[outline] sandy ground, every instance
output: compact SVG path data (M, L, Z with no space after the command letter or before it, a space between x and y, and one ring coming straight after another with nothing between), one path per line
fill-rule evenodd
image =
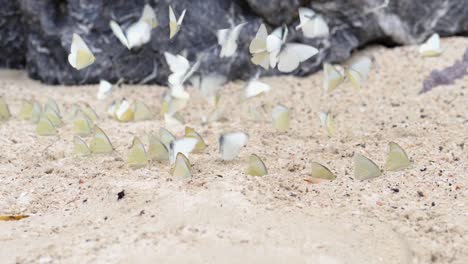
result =
M144 136L151 131L156 131L164 124L159 120L122 124L106 117L105 111L112 98L142 99L158 113L163 89L151 86L127 86L114 92L104 103L94 98L98 86L66 87L50 87L27 79L23 73L3 71L0 75L0 92L8 101L14 114L19 110L21 99L35 98L44 102L48 96L56 99L64 113L75 102L89 102L102 117L98 125L107 132L117 150L114 154L81 159L72 156L72 125L68 123L60 129L59 137L38 137L32 124L14 118L0 126L0 214L31 214L29 218L13 222L0 222L0 261L4 263L326 263L468 263L468 167L466 145L468 137L467 76L450 86L439 87L425 94L418 95L423 79L432 70L448 66L461 57L468 44L468 38L443 39L446 52L439 58L420 58L415 47L389 49L376 47L361 52L375 56L375 66L364 90L357 92L347 84L329 95L321 94L322 72L307 78L278 77L262 79L273 87L272 92L241 104L238 98L245 82L227 84L223 93L229 121L200 126L199 119L209 108L195 90L191 92L193 99L183 115L205 138L210 146L205 153L190 155L193 165L193 181L185 182L171 180L168 164L157 163L145 169L131 170L125 163L126 152L134 135ZM380 178L363 182L354 180L352 156L356 152L366 155L380 165L384 163L388 141L396 141L407 151L415 165L402 172L384 173ZM283 135L275 132L268 118L260 122L249 119L248 104L272 106L279 103L290 107L293 114L291 130ZM217 138L220 133L239 129L250 134L250 141L237 160L225 163L219 160ZM310 161L322 162L339 176L335 182L314 184L303 181L309 176ZM245 176L246 160L251 152L262 156L269 170L269 175L259 178ZM335 113L337 137L329 139L321 126L316 112L329 109ZM117 201L117 193L124 189L126 196Z

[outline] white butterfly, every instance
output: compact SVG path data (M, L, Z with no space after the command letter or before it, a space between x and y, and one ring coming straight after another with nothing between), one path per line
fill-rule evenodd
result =
M111 83L105 80L100 80L99 87L99 89L97 93L97 98L100 100L104 100L111 92L113 87Z
M186 81L188 79L192 76L195 71L197 71L200 65L200 61L196 62L191 66L189 61L184 57L180 55L174 55L165 51L164 55L167 63L172 73L173 74L169 75L168 82L171 89L172 96L178 98L188 98L189 96L185 89L183 85Z
M110 24L111 29L120 42L129 49L131 49L135 47L139 47L149 42L151 38L151 30L159 25L155 14L153 9L149 5L145 5L143 10L142 15L138 21L133 24L124 32L120 25L119 25L114 21L111 20L109 26Z
M70 53L68 56L68 60L71 66L78 70L80 70L94 63L95 59L95 57L81 37L78 34L74 33L72 39L71 47L70 49Z
M265 25L261 24L257 32L255 37L251 42L249 46L249 51L252 55L251 62L256 65L258 65L262 67L267 70L269 69L270 63L269 58L269 54L267 50L267 41L268 33Z
M218 92L227 81L227 80L226 76L216 73L209 73L211 74L203 75L199 75L195 76L190 79L191 83L198 89L199 89L202 94L205 98L210 98L217 95Z
M174 164L176 157L178 153L182 153L183 154L188 158L190 153L194 150L196 145L198 141L196 138L185 137L177 140L172 141L169 145L169 153L170 165Z
M440 39L439 34L435 33L423 44L420 46L419 51L420 54L425 57L433 57L438 56L442 53L442 49L440 43Z
M247 144L248 140L248 135L242 132L232 132L230 133L226 133L221 135L219 139L220 152L222 160L232 160L236 158L240 152L241 148L245 146Z
M271 88L268 84L258 81L258 79L254 79L250 81L246 87L244 92L244 96L246 99L257 96L261 94L266 93L271 90Z
M372 61L369 57L363 56L352 61L352 62L346 69L346 76L350 81L353 87L357 88L355 89L360 89L363 85L364 83L367 79L371 69L372 65Z
M170 39L171 39L179 32L186 12L185 8L179 18L177 19L175 14L171 6L169 6L169 17Z
M293 71L299 67L300 63L305 61L317 54L318 50L314 47L308 45L296 43L286 43L288 31L287 26L282 28L278 28L274 30L272 34L268 35L266 42L267 50L269 54L270 67L274 68L277 67L280 72L288 73Z
M296 30L301 29L303 33L306 38L314 38L329 37L329 28L322 16L316 14L312 9L300 7L299 12L300 24L296 28Z
M219 45L221 46L220 57L230 57L234 55L238 47L237 42L240 32L246 23L243 23L229 29L224 29L218 30L217 35Z

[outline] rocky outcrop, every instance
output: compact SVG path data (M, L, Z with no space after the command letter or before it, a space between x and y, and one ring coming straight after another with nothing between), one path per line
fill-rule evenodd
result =
M232 79L246 79L259 72L263 74L278 74L273 70L266 72L251 64L248 46L260 24L265 22L271 29L286 23L290 28L289 40L313 45L320 49L320 53L302 65L294 74L302 76L318 71L324 61L340 62L348 58L353 50L370 43L378 43L386 45L414 44L421 42L434 32L438 32L441 36L468 34L468 6L465 0L433 0L423 1L401 0L319 0L315 1L299 0L286 1L276 0L168 0L136 1L118 0L111 1L99 0L88 1L76 0L24 0L18 1L0 0L0 46L0 67L14 68L25 67L31 77L52 84L80 84L97 82L101 79L116 81L121 78L130 83L154 83L165 84L169 73L163 54L166 50L173 53L186 53L189 59L202 58L200 72L220 72ZM153 30L151 42L139 48L129 51L113 35L109 27L109 20L113 19L125 27L138 19L145 3L149 3L155 10L161 26ZM308 6L323 15L331 29L330 37L323 39L305 39L301 32L293 30L298 23L297 10L298 6ZM73 32L82 36L96 56L96 63L80 72L68 65L67 58ZM226 28L242 22L248 22L240 35L238 52L235 57L220 59L216 36L216 29ZM187 8L187 13L181 31L173 40L169 40L168 23L168 4L178 13Z

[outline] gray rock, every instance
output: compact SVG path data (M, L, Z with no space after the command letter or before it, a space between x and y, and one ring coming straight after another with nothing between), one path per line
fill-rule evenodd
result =
M267 23L269 30L286 23L290 28L289 41L305 43L316 46L321 52L303 64L294 74L304 76L319 70L324 61L340 62L348 58L353 51L370 43L377 43L389 46L420 43L435 31L445 36L468 33L468 6L465 0L429 0L424 2L408 0L390 0L387 7L381 8L385 0L337 0L333 1L317 0L312 1L302 0L283 1L279 0L149 0L115 0L111 1L99 0L70 0L66 1L50 0L0 0L0 46L0 67L25 67L31 77L52 84L74 84L95 83L104 78L114 82L121 78L130 83L151 83L166 84L169 71L163 55L165 51L175 53L186 52L188 58L193 61L198 57L202 62L200 71L204 73L215 71L226 75L230 79L246 79L259 72L265 75L278 74L276 70L264 71L251 63L248 45L262 22ZM111 18L126 27L138 19L145 3L149 3L155 10L161 26L153 30L151 42L137 49L129 51L115 38L108 25ZM331 29L331 37L322 39L306 39L300 32L293 30L298 23L297 10L298 6L309 6L325 17ZM85 70L77 71L68 64L67 58L73 32L80 34L96 56L96 62ZM240 35L238 52L235 57L220 59L215 30L229 27L242 22L248 22ZM173 40L169 40L168 23L168 6L169 2L178 14L186 7L187 13L181 31Z

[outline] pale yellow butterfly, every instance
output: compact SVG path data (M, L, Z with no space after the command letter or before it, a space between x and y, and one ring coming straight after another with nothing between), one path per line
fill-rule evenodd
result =
M349 80L354 88L359 89L364 85L364 83L367 79L372 66L372 61L369 57L363 56L353 60L350 65L346 68L346 75Z
M332 181L332 180L336 179L336 175L331 172L328 168L321 164L316 162L312 162L311 165L311 177L317 179L321 179L328 180Z
M326 130L329 137L333 137L335 133L334 123L334 119L332 113L328 112L319 112L319 116L321 123L321 124Z
M385 168L386 170L391 171L395 171L402 170L410 166L411 162L403 148L401 146L394 142L390 142L388 146L389 146L389 150L386 161Z
M263 176L267 174L268 174L267 169L264 163L261 159L260 157L255 154L253 154L249 157L248 166L248 167L246 171L247 174L253 176Z
M8 105L3 97L0 97L0 121L4 121L9 119L11 117L11 113L9 109Z
M191 172L191 166L190 162L187 157L183 154L179 152L176 157L175 163L171 169L171 175L176 178L185 179L189 179L192 177Z
M47 105L46 104L44 113L47 117L52 123L55 127L59 127L62 123L62 121L60 115L49 105Z
M45 114L42 114L36 127L36 133L41 136L53 136L57 135L57 131L55 126L53 124Z
M95 111L90 105L86 103L81 109L88 117L91 121L96 122L98 121L99 117Z
M74 130L75 134L82 136L89 136L93 131L93 122L89 118L83 111L79 110L78 110L75 118L73 122L74 126Z
M120 103L117 108L116 111L116 119L121 122L129 122L134 120L134 112L129 102L124 98Z
M74 146L73 153L77 156L87 156L91 154L91 152L88 146L84 140L78 136L74 136Z
M22 100L22 105L19 113L19 117L24 120L31 120L32 116L33 108L33 103L30 101L26 100Z
M94 128L94 132L93 137L90 143L90 148L91 152L95 154L108 153L112 152L114 149L108 137L102 129L95 125Z
M161 141L166 147L168 149L171 142L176 140L175 136L168 130L165 128L161 127L159 130L159 137Z
M135 137L132 142L132 146L130 148L127 158L127 162L130 168L140 168L144 167L148 165L148 156L145 149L143 144L139 138Z
M290 112L288 108L282 105L278 105L273 108L272 113L272 119L274 128L278 130L280 132L285 132L289 129L290 121Z
M342 83L343 83L345 78L343 74L334 66L328 63L324 63L323 68L323 75L324 73L323 82L323 89L325 92L334 90L335 89Z
M49 97L47 100L47 101L44 108L47 110L47 108L52 108L59 116L60 114L61 113L59 108L58 105L54 99Z
M68 57L68 60L71 66L78 70L80 70L94 63L95 59L94 55L92 53L86 44L83 40L79 35L74 33L73 35L72 42L70 50L70 53Z
M148 156L150 160L155 161L164 161L169 160L169 153L168 149L164 143L154 135L149 135L149 139Z
M151 120L154 116L153 112L150 109L146 104L140 101L136 101L134 105L134 120L137 121Z
M170 35L170 39L172 39L180 30L186 11L185 8L182 12L179 18L177 19L175 14L171 6L169 6L169 23Z
M41 104L34 100L33 105L31 117L31 121L34 123L38 123L40 119L42 112L42 108Z
M359 154L355 154L354 157L354 174L356 179L360 180L364 180L378 177L382 174L379 168L373 161L368 158L364 156Z

